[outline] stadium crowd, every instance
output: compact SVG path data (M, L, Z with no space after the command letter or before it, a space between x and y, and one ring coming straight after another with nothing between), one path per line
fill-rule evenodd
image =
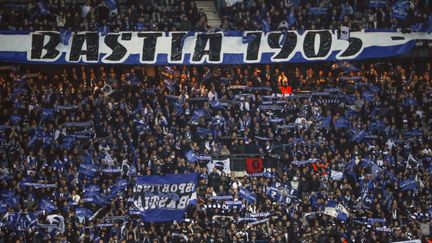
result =
M189 30L204 31L207 27L207 19L205 14L197 8L194 1L177 0L157 1L152 0L142 1L128 1L126 5L120 5L114 0L102 0L78 2L61 0L57 1L41 1L29 2L24 8L20 4L8 3L0 3L0 30L27 31L54 30L87 31L114 32L123 31L164 31Z
M155 75L150 75L144 67L84 66L57 68L53 71L39 69L35 66L4 72L0 79L0 171L1 179L0 188L0 240L19 242L118 242L384 242L417 239L429 240L432 215L432 147L432 105L431 62L398 63L394 62L316 65L182 66L159 67ZM142 222L134 209L132 190L136 176L171 174L197 172L200 176L197 191L197 203L188 207L185 222L154 223ZM258 154L265 160L276 160L279 166L270 171L238 177L217 170L207 171L208 155ZM342 211L335 215L324 213L330 202L336 202ZM245 198L238 192L243 188L249 190L256 200ZM193 160L187 155L189 151L202 156ZM278 198L268 192L269 188L277 188ZM127 179L127 186L116 184L120 179ZM292 87L292 94L288 95L287 87Z
M30 31L45 30L98 31L102 32L113 31L173 31L177 30L190 31L204 31L209 29L234 30L271 30L294 29L298 30L313 29L338 29L342 26L347 26L353 30L366 29L409 29L415 31L425 31L432 28L431 4L427 1L396 1L392 0L346 1L327 0L323 1L290 0L276 1L272 0L216 1L222 21L221 26L207 26L207 17L203 10L197 8L195 1L175 0L147 0L137 1L131 0L121 4L114 0L93 0L81 2L61 0L54 0L48 1L41 0L30 2L25 6L14 3L0 3L0 30L21 30Z
M365 1L304 1L286 0L282 1L247 0L243 1L231 1L227 4L220 3L221 13L223 17L223 29L231 29L252 30L263 29L280 30L287 29L291 30L322 29L338 29L342 26L348 26L351 30L370 29L403 29L408 28L415 31L427 30L431 24L432 19L431 14L431 4L425 1L377 1L373 0Z

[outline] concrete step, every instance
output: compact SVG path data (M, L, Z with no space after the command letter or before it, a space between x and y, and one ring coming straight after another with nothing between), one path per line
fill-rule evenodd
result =
M208 25L212 28L217 28L220 26L221 22L219 15L216 9L216 7L214 1L198 1L197 0L196 5L198 9L203 9L204 12L207 16L208 21Z

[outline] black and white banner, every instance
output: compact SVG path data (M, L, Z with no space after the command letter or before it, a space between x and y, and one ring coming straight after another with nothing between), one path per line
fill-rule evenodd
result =
M291 31L285 32L275 31L266 33L261 31L237 32L216 32L208 33L186 32L131 32L109 33L105 35L95 32L78 32L65 37L58 32L50 31L30 32L0 32L0 61L23 63L49 63L60 64L93 63L156 64L162 65L173 64L232 64L255 63L300 62L324 60L334 61L386 57L399 55L409 52L415 45L415 40L432 40L431 34L421 32L405 34L398 32L370 32L366 31L350 32L348 40L340 39L336 31L324 30L310 30L306 31Z

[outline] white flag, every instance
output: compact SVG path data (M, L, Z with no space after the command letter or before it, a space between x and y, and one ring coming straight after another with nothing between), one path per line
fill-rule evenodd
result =
M213 170L213 168L216 168L219 174L222 172L224 172L227 174L231 173L230 164L230 160L228 157L227 159L219 160L214 160L210 161L207 165L208 171L210 174Z
M330 176L332 180L338 180L338 181L343 179L343 174L344 176L343 172L335 171L336 170L331 170L331 176Z
M349 40L350 35L350 31L349 27L343 26L341 26L341 32L340 39L343 40Z

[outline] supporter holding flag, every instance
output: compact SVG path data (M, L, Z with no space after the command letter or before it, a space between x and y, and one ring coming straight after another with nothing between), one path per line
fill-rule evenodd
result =
M409 0L399 0L394 3L392 7L392 15L395 19L396 18L403 20L406 20L410 11L412 11L414 7L414 4Z

